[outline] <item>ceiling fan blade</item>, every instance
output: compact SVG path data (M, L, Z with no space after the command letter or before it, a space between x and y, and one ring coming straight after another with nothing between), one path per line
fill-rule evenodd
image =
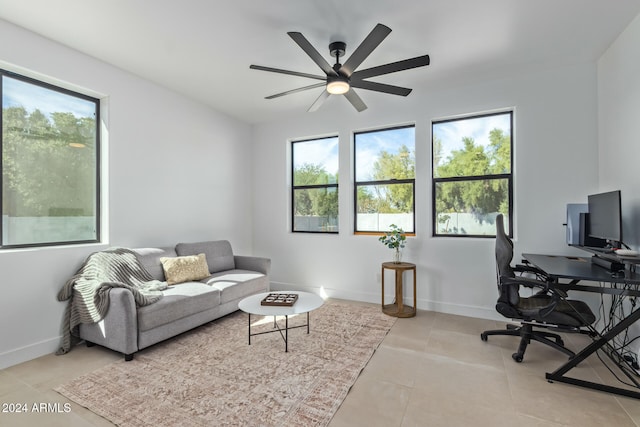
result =
M353 79L363 79L401 71L414 68L425 66L430 64L430 59L428 54L423 56L417 57L374 67L354 72L352 76Z
M288 32L287 34L292 38L323 71L328 75L337 76L336 71L332 67L322 56L310 43L301 33L297 32Z
M329 96L329 92L325 89L309 108L307 111L310 112L314 112L318 110L323 103Z
M388 35L391 31L391 29L381 24L377 24L365 39L349 57L339 70L341 74L350 77L358 66L368 57L371 53Z
M265 97L265 99L272 99L283 96L303 91L320 87L326 86L326 84L324 83L317 83L315 84L295 89L280 93Z
M271 72L284 74L321 80L326 80L326 76L321 76L305 73L274 68L256 65L250 65L250 69L252 69Z
M375 82L366 81L362 80L351 80L351 87L359 88L369 90L402 96L406 96L411 93L412 89L396 86Z
M361 112L367 109L366 105L353 89L351 89L346 93L344 95L351 104L355 107L358 112Z

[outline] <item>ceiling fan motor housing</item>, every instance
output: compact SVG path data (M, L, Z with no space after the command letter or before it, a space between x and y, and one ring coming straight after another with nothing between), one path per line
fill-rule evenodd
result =
M340 56L340 57L344 56L344 55L346 51L346 43L338 41L330 43L329 48L331 57L335 57Z

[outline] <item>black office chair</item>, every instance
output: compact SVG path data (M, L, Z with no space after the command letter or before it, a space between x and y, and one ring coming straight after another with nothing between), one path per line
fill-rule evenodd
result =
M558 334L549 332L548 328L563 332L574 332L590 334L590 331L581 329L595 322L595 316L585 302L566 299L566 295L550 286L550 281L542 272L529 265L521 265L511 266L513 255L513 243L505 233L502 214L496 217L496 236L495 249L499 297L495 308L500 314L508 318L520 320L521 326L507 325L507 329L483 331L480 338L486 342L489 335L509 335L522 337L517 351L511 355L516 362L522 362L527 345L533 340L546 344L572 357L576 354L565 347L562 338ZM521 286L539 289L539 292L529 297L521 297L518 292ZM535 326L544 330L534 330Z

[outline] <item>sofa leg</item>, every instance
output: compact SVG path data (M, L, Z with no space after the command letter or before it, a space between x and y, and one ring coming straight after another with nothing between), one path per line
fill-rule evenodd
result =
M133 352L132 354L125 354L124 356L124 360L127 362L132 361L134 357L134 356Z
M96 345L95 343L88 341L86 341L86 346L88 347L92 347Z

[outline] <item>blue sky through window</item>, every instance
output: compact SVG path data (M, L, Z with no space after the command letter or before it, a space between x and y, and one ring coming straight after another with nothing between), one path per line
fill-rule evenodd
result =
M2 80L3 84L3 98L2 100L3 108L23 106L29 114L38 109L50 119L52 112L69 112L78 118L84 117L95 118L95 104L86 100L16 79L5 76Z
M373 168L375 163L378 159L381 152L385 151L391 154L397 154L403 145L407 146L410 152L415 156L415 127L411 126L402 128L388 129L372 132L358 133L356 136L356 181L367 181L372 180Z
M462 149L464 145L462 141L464 137L470 137L479 145L485 147L490 143L489 138L490 131L497 128L503 130L505 135L509 135L511 127L510 117L510 113L457 120L433 124L433 136L442 142L442 160L445 161L452 151Z
M339 165L339 142L338 137L331 137L299 142L294 150L294 169L298 169L307 164L319 165L324 167L326 172L334 176L338 175Z

